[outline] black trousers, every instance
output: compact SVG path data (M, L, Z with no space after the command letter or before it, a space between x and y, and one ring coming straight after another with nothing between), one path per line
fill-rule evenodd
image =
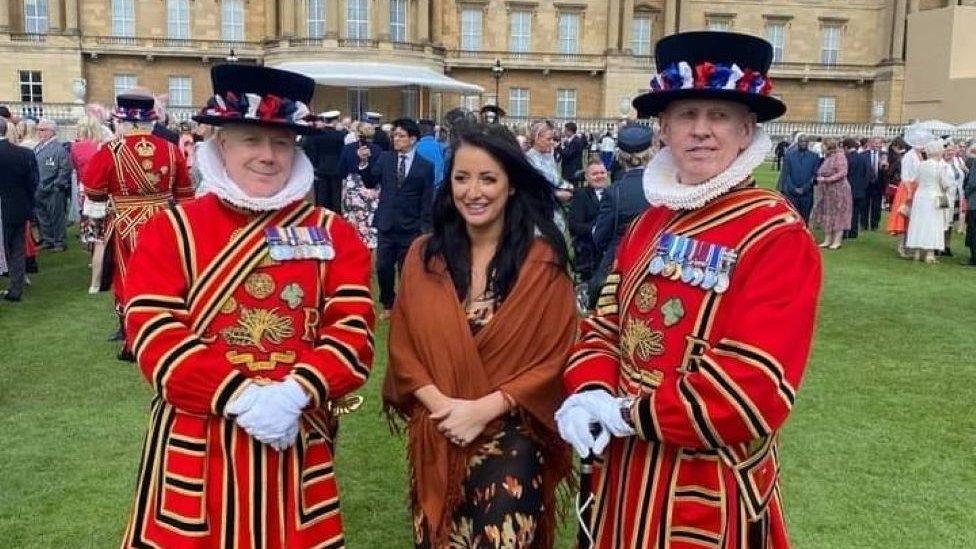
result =
M805 223L809 224L809 220L813 204L813 200L812 189L801 196L791 193L786 193L786 197L799 212Z
M21 298L24 287L26 267L25 246L26 242L25 235L26 223L11 224L3 223L3 243L9 274L10 281L7 290L9 295L14 298Z
M403 261L411 243L419 235L415 234L404 235L393 232L383 233L378 234L376 255L377 276L380 288L380 301L386 311L392 309L396 295L396 285L397 271L402 272Z
M966 239L966 243L970 250L970 259L969 263L972 265L976 265L976 210L971 209L966 212L966 222L967 226Z
M868 230L877 230L880 225L882 206L884 195L884 185L878 185L867 188L866 204L859 221L861 229Z
M325 207L337 213L341 213L342 191L342 179L337 175L330 175L315 179L315 199L316 205Z
M60 247L64 246L66 241L67 201L67 194L60 190L52 190L43 194L38 194L35 208L41 235L42 246Z
M852 217L851 228L845 235L845 237L854 239L858 237L859 231L859 223L867 208L867 197L854 197L852 201Z

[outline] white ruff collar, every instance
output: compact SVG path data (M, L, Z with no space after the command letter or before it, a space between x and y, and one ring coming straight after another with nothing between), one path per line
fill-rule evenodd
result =
M213 194L235 206L253 211L267 211L280 209L298 200L305 199L312 187L314 179L314 172L311 163L302 150L296 147L295 159L291 174L285 186L275 195L268 197L252 197L245 194L241 188L229 178L220 157L215 139L211 138L198 146L196 161L202 175L202 180L196 192L197 197L209 194Z
M643 186L646 198L652 206L663 206L672 210L697 209L732 189L752 174L753 170L761 165L772 148L771 139L757 126L752 142L733 162L725 171L702 183L694 185L685 185L678 182L673 155L668 147L661 149L653 158L645 169L643 176Z

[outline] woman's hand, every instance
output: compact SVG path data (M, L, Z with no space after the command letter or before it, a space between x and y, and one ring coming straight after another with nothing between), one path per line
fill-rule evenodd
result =
M450 399L450 403L431 415L431 419L439 421L438 430L454 443L463 447L475 440L490 422L504 413L509 407L508 401L500 392L496 392L476 400Z

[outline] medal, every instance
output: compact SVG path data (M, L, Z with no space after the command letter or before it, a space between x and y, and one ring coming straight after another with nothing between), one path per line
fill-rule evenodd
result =
M671 278L674 274L677 268L677 263L675 262L675 258L677 251L681 244L682 237L675 235L671 235L671 236L665 258L665 264L660 274L664 277Z
M685 255L690 243L690 239L686 237L678 237L680 244L676 253L672 255L672 263L674 267L673 271L669 277L670 280L676 281L682 278L684 258Z
M693 271L690 284L696 287L701 285L705 276L705 271L706 259L713 245L701 243L698 248L695 255Z
M690 284L692 282L694 275L694 258L702 244L699 241L692 239L689 249L684 258L684 265L681 276L681 281L686 284Z
M709 290L713 289L717 281L717 272L718 264L722 254L722 247L713 243L710 247L708 254L707 264L701 286L704 290Z
M648 272L653 275L661 274L666 265L665 258L673 235L665 232L660 238L655 255L651 261L648 268Z
M718 274L715 286L715 291L720 294L721 294L728 290L730 283L731 274L736 258L735 252L727 249L722 255L722 264Z

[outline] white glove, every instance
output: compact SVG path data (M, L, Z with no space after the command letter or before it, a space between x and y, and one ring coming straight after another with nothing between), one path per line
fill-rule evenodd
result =
M297 438L300 428L300 420L298 420L290 427L288 429L286 433L283 437L273 441L269 445L280 451L284 451L297 442Z
M615 397L602 390L590 390L572 395L567 399L566 404L572 402L585 408L607 430L615 437L624 437L633 436L635 431L622 416L621 409L626 399Z
M296 428L302 409L309 403L310 397L297 382L290 378L278 383L257 387L253 403L250 408L236 417L237 424L253 437L266 444L270 444L286 437L291 429ZM246 397L242 393L241 400ZM294 441L293 437L289 440Z
M239 393L237 397L230 401L225 407L224 414L228 419L232 419L241 414L249 410L257 400L259 392L259 386L251 382L247 382L245 388Z
M590 429L591 424L597 424L597 419L583 407L576 403L572 403L567 400L554 415L561 438L571 445L581 458L587 458L597 443ZM601 451L609 440L609 433L602 429L599 436L605 439L601 445Z

